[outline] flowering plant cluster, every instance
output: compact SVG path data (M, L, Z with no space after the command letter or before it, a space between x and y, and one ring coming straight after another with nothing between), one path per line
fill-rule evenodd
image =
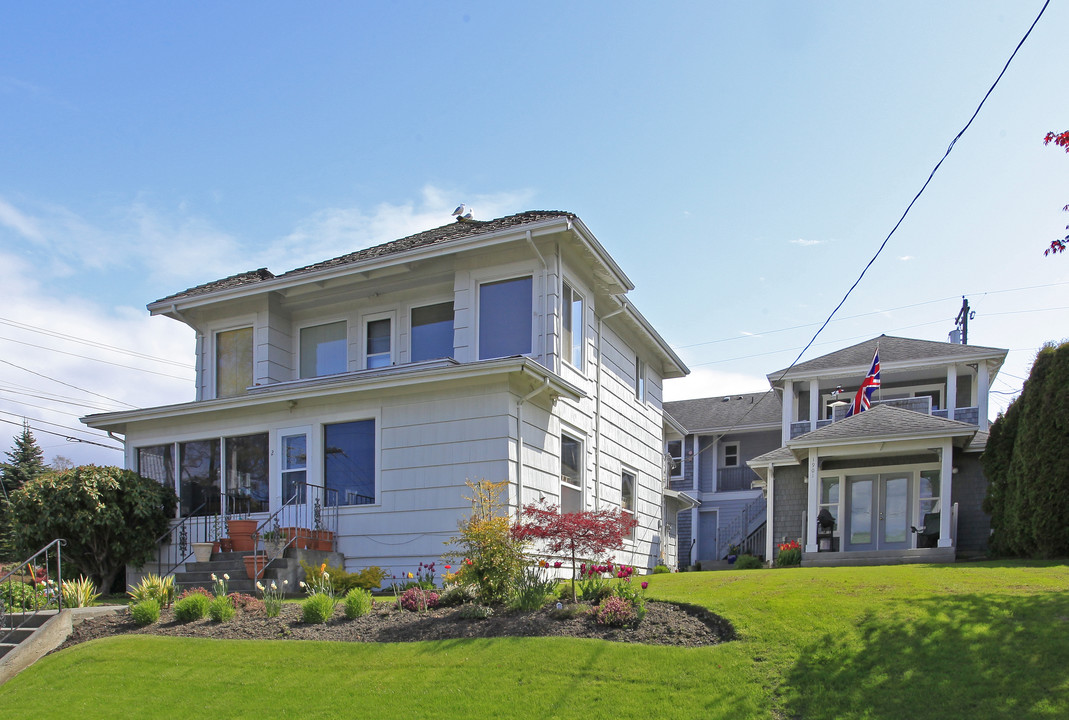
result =
M786 542L778 544L778 548L781 552L791 550L800 550L800 545L796 540L791 540Z
M308 577L306 573L306 581L302 581L298 584L309 596L316 595L325 595L334 598L334 589L330 579L330 574L327 570L326 562L322 563L314 577Z
M399 604L403 609L415 612L421 612L437 606L439 599L438 593L417 587L407 589L400 597Z
M797 541L792 540L778 544L779 552L776 559L776 567L797 566L801 564L801 546Z
M269 617L277 617L281 611L283 597L288 580L283 580L281 588L277 583L273 579L268 587L258 580L256 586L261 593L265 614Z

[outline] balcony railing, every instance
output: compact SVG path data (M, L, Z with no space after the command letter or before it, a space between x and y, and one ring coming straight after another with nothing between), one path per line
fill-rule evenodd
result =
M717 469L716 487L713 486L712 478L703 478L700 488L701 492L726 492L747 490L751 489L752 482L759 478L752 469L744 465L735 467L723 467Z
M907 409L938 417L948 418L948 409L930 409L930 398L921 397L919 398L905 398L872 402L873 406L884 404ZM960 407L955 409L955 420L975 425L979 425L979 407ZM790 423L790 435L791 439L812 431L809 420ZM832 424L833 420L817 420L816 429ZM836 417L836 421L844 418Z

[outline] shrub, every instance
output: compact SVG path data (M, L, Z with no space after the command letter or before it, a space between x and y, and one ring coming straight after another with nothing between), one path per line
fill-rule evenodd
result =
M265 610L264 604L260 599L248 594L237 592L233 592L227 596L236 610L240 610L244 612L261 612Z
M470 620L477 620L486 619L494 615L493 608L483 605L471 604L463 607L456 613L458 618Z
M619 598L624 600L630 604L634 613L634 621L637 623L643 619L647 611L645 599L642 588L634 586L628 578L617 583L612 589L612 598Z
M93 604L99 596L92 581L83 575L76 581L64 581L62 584L62 595L64 607L87 607Z
M557 583L556 579L548 576L548 564L544 561L540 561L534 566L525 567L519 577L509 602L510 609L527 612L539 609L555 594Z
M0 583L0 602L7 608L14 611L43 609L48 604L48 599L43 589L39 590L27 583L17 581Z
M143 626L155 623L159 620L161 610L159 602L153 598L147 598L130 607L130 613L132 618L138 625Z
M657 564L653 570L653 574L658 574L671 573L670 569L666 566L662 564Z
M183 623L187 623L201 619L207 614L210 601L208 595L195 592L192 592L185 597L178 600L174 605L174 614L176 620Z
M636 613L631 603L624 598L613 596L605 599L595 610L595 619L598 624L617 627L621 627L636 622Z
M331 618L334 612L336 603L332 595L324 593L316 592L307 597L302 603L302 620L306 623L325 623Z
M798 542L794 540L779 544L778 548L779 552L776 559L776 567L800 566L801 562L801 549Z
M764 567L764 563L760 558L747 554L739 555L734 565L734 569L739 570L760 569Z
M208 609L208 614L211 620L215 622L227 622L233 619L236 613L235 608L229 596L225 595L217 595L209 602Z
M344 599L344 610L346 618L352 619L370 614L373 606L373 601L370 591L362 588L354 587L348 591Z
M421 588L415 587L407 590L400 596L399 603L402 608L411 611L417 612L437 607L439 596L437 592L425 590Z
M476 598L476 590L474 586L470 585L456 585L447 589L439 596L438 605L442 607L451 607L475 602Z
M472 496L467 498L472 504L472 514L459 524L460 535L450 540L460 548L457 552L448 555L461 568L458 572L460 584L470 584L476 586L478 601L487 605L507 603L513 585L524 567L523 541L513 536L508 511L501 497L508 485L507 480L496 483L482 480L477 482L468 481L467 485L472 491Z

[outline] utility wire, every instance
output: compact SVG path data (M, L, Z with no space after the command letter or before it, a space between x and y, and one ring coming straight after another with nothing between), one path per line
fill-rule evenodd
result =
M862 270L858 277L806 345L788 367L782 371L777 379L771 382L772 386L751 405L748 411L729 428L717 434L721 437L740 425L774 390L773 386L784 378L813 344L856 288L883 251L890 239L901 225L912 208L928 186L935 175L958 141L971 125L1007 70L1010 64L1046 10L1050 0L1046 0L1039 13L1016 47L968 121L952 140L943 156L936 164L920 189L907 206L902 215L880 245L875 253ZM697 454L705 451L700 449ZM706 449L714 446L710 444Z
M106 435L96 435L89 431L83 428L77 428L36 418L30 418L22 414L4 410L0 410L0 414L10 415L16 417L20 417L25 420L57 427L74 432L82 433L93 437L97 437L103 439L107 437Z
M57 397L51 394L41 394L28 391L29 389L20 390L15 388L21 387L19 386L9 387L0 385L0 394L8 394L21 395L43 400L86 409L104 412L110 412L114 409L99 404L73 401ZM8 402L20 402L20 401L8 398ZM53 408L49 408L58 411Z
M29 426L34 432L46 434L65 438L67 441L93 445L122 452L123 448L113 446L73 437L67 435ZM20 426L23 424L0 418L0 422Z
M115 362L60 350L53 348L28 342L0 336L0 340L16 343L86 360L107 364L118 367L152 374L160 376L188 382L193 378L178 376L134 366L130 366Z
M88 394L108 400L112 402L132 408L137 406L91 391L85 389L28 369L10 362L6 360L0 359L0 362L40 377Z
M172 365L183 368L193 369L192 365L171 359L163 358L120 347L54 331L5 318L0 318L0 324L73 342L153 361Z

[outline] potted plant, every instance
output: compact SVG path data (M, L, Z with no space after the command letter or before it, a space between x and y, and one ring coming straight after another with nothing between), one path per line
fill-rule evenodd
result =
M734 564L738 557L741 553L741 546L737 544L733 544L729 546L727 558L726 558L729 564Z
M256 530L258 524L256 520L241 518L227 518L227 526L228 534L230 538L233 552L239 552L251 551L255 549L255 541L254 537Z
M193 542L191 545L194 556L196 562L210 562L213 551L213 542Z
M265 569L269 561L268 556L264 554L254 553L253 554L244 556L243 559L248 577L255 580L262 576Z

